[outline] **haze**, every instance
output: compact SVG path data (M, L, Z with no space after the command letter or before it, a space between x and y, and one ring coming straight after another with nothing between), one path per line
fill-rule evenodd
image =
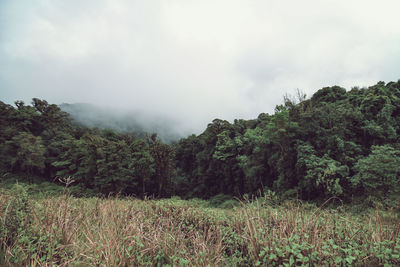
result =
M215 118L231 120L235 118L255 118L261 112L273 112L275 105L280 104L285 93L294 93L297 88L310 95L322 86L339 85L349 89L353 86L368 86L380 81L398 80L400 76L400 4L399 0L387 1L285 1L229 0L111 1L104 0L88 1L69 0L35 1L21 1L1 0L0 5L0 100L10 104L19 99L29 103L31 98L36 97L44 99L51 103L89 103L117 110L138 111L151 117L162 117L174 121L177 131L187 134L200 132Z

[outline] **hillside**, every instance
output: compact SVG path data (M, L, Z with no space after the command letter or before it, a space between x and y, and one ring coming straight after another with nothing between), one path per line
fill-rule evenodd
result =
M35 180L56 181L60 178L73 177L74 184L105 195L114 194L132 195L143 198L147 196L166 197L177 195L186 198L196 197L209 198L218 195L233 197L261 195L265 192L271 191L288 198L316 200L338 197L349 202L355 197L367 197L382 201L388 201L399 194L400 157L400 82L380 82L367 88L353 88L349 90L336 86L323 88L317 91L308 99L300 93L295 97L285 96L283 104L277 105L274 114L261 114L254 120L237 119L233 123L220 119L213 120L201 134L188 136L173 144L166 143L155 134L148 135L136 134L146 130L138 120L119 120L107 111L84 105L63 105L64 109L78 116L82 122L88 120L88 125L118 128L122 131L77 126L68 114L55 105L35 98L30 106L18 100L14 106L0 102L0 168L3 173L17 174L28 178L31 182ZM174 125L164 121L168 129Z
M142 137L156 133L162 141L169 143L178 141L182 137L182 133L176 130L176 126L172 120L165 118L150 116L148 116L138 111L120 111L110 108L106 108L85 103L70 104L64 103L59 105L62 111L64 111L70 114L73 120L73 124L88 127L96 127L102 129L112 129L120 133L134 133L137 137Z

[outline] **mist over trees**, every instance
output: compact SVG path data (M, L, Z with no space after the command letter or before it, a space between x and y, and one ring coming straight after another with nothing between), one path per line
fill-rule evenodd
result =
M236 119L233 123L220 119L213 120L201 134L188 136L173 144L164 143L156 134L145 134L145 129L135 128L120 131L87 127L73 123L71 117L58 106L39 99L34 98L31 106L17 100L14 106L0 102L0 167L3 173L13 173L22 175L31 181L35 177L57 183L56 177L73 177L75 184L104 194L118 193L142 197L152 195L159 197L178 196L207 198L220 194L239 196L272 190L286 196L304 199L316 199L334 196L348 199L354 196L373 195L378 197L395 193L400 189L400 81L387 83L381 82L368 88L354 88L348 91L338 86L321 88L308 100L301 92L295 97L285 96L283 104L276 106L274 115L261 113L255 120Z
M120 133L124 133L128 132L133 133L139 137L145 137L147 133L157 133L158 137L166 143L170 143L176 141L186 136L174 120L164 117L150 116L139 111L129 111L117 110L85 103L70 104L64 103L59 105L60 109L70 114L73 125L91 127L96 127L102 129L112 129Z

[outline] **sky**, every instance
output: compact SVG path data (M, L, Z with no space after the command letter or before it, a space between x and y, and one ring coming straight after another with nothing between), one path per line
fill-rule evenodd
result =
M89 103L121 110L134 110L157 117L163 117L175 120L177 129L186 133L200 133L215 117L231 121L236 118L251 119L263 112L273 113L275 105L282 103L284 94L295 94L297 88L309 96L322 87L336 85L350 89L354 86L370 86L379 81L397 81L400 77L400 0L371 1L367 0L307 0L299 1L277 0L99 0L88 1L76 0L0 0L0 100L9 104L21 99L28 103L34 97L44 99L51 103Z

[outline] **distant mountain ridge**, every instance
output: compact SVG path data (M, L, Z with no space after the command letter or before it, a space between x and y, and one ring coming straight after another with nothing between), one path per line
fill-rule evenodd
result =
M175 130L175 123L170 119L146 115L139 111L122 111L114 110L111 108L102 107L86 103L75 103L73 104L63 103L58 105L63 111L70 114L74 124L90 127L96 127L101 129L105 129L107 128L112 129L118 132L127 132L134 133L139 137L143 137L147 134L157 133L158 137L164 142L169 143L176 141L183 137L181 133L179 133Z

